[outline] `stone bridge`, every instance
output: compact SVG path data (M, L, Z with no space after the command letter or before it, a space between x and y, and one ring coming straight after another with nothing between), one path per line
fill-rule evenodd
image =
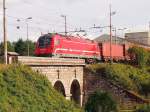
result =
M130 91L126 90L120 86L115 84L111 83L108 79L104 78L102 74L96 74L89 72L91 71L86 71L85 66L85 61L81 59L72 59L58 58L38 57L28 57L18 56L17 59L9 59L12 60L17 60L25 65L27 65L37 72L39 72L46 76L49 80L54 88L62 94L66 99L75 101L75 102L81 106L86 102L90 94L91 94L98 89L101 89L106 91L110 93L113 97L120 105L120 109L125 110L134 110L137 105L146 103L148 105L149 101L144 99L136 94Z
M37 57L25 57L19 56L18 59L18 61L24 64L29 66L34 70L41 73L47 77L51 83L53 87L61 93L66 99L75 101L76 103L81 105L82 107L83 95L83 70L85 65L85 61L81 59L71 59L55 58Z

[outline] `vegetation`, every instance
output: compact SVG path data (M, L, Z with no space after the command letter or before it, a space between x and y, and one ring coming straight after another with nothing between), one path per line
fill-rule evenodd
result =
M148 53L148 60L147 65L150 66L150 50Z
M114 65L106 64L94 64L96 65L91 65L87 67L87 69L97 74L97 75L101 75L109 80L115 84L120 85L126 89L134 91L138 93L147 97L149 96L150 92L150 73L147 71L150 70L150 67L145 68L141 69L133 67L133 66L121 64L112 64Z
M136 111L137 112L150 112L150 105L143 105L139 107Z
M8 66L0 65L0 112L81 112L81 110L75 107L74 104L66 100L65 99L65 98L54 90L51 85L47 78L44 76L32 71L30 68L24 66L18 65L10 65Z
M131 49L130 47L128 51L131 56L131 59L134 59L132 60L134 64L138 65L140 67L144 67L149 63L150 59L150 53L148 52L149 51L141 47L132 47Z
M28 45L29 43L29 47L30 53L29 51L30 55L34 55L35 44L31 41L24 41L21 39L19 39L15 44L15 52L19 53L20 55L24 56L28 54Z
M3 56L0 56L0 64L3 63L4 63L4 61Z
M89 97L87 102L85 106L85 111L88 112L117 112L117 103L112 99L111 95L106 92L98 90L99 91L97 91Z
M8 51L11 52L16 52L21 55L24 56L26 56L28 53L28 46L27 48L29 42L30 55L33 56L34 55L35 43L30 40L29 41L25 41L21 39L20 39L16 42L9 42L8 40L7 44L8 46ZM4 49L3 45L4 47L3 43L0 43L0 54L3 54Z
M7 43L8 51L14 52L15 51L14 48L14 44L8 41ZM3 54L4 48L4 47L3 43L0 43L0 54Z

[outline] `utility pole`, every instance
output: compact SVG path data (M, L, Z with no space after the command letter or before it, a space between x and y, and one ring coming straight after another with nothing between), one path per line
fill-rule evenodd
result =
M7 41L6 28L6 3L5 2L7 1L3 0L3 31L4 45L4 60L6 65L7 63Z
M110 63L112 64L113 63L112 54L112 16L116 14L116 12L112 12L111 5L110 3L109 7L110 11L110 18L109 23L110 21L110 27L109 25L110 29Z
M65 35L67 35L67 19L66 15L61 15L61 17L63 17L65 21Z
M149 22L149 33L150 31L150 20Z
M115 27L115 44L117 44L117 29Z
M112 28L115 30L113 30L115 34L115 44L117 44L117 28L116 27Z
M30 52L29 49L30 51L29 46L30 48L29 43L29 29L28 22L26 23L27 29L27 56L31 55L30 54Z
M65 20L65 35L67 35L67 23L66 16L64 16Z
M29 36L29 29L28 20L32 19L32 17L29 17L27 18L26 19L27 32L27 56L30 56L30 49Z
M112 14L111 7L111 3L109 7L110 9L110 64L114 63L113 62L112 57L112 19L111 18Z

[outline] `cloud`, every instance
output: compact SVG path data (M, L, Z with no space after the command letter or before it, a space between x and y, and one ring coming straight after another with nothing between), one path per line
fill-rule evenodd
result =
M6 7L9 7L7 6L12 5L20 1L21 0L8 0L4 1L6 2ZM0 3L0 10L2 10L3 2L3 0L1 0Z
M1 11L2 7L3 2L1 0L0 2L0 9Z
M8 4L14 3L19 1L21 0L7 0L5 1L7 5ZM3 4L3 0L1 0L0 2L1 6Z
M68 3L81 3L82 2L87 1L89 0L63 0L66 1Z
M30 29L30 35L37 37L37 34L41 31L45 33L47 33L48 30L52 31L51 29L58 31L63 31L64 29L64 22L63 18L60 17L61 14L66 14L67 18L68 30L71 30L76 28L85 27L85 28L92 27L94 23L95 24L98 25L105 26L109 24L109 0L6 0L7 2L7 9L8 7L7 13L8 15L20 18L26 18L32 15L33 19L33 20L30 25L35 28L34 29ZM125 27L130 27L134 26L140 29L145 27L143 27L143 25L150 20L149 14L150 6L149 8L150 0L122 0L120 3L120 0L111 0L112 1L112 10L117 12L115 16L112 17L112 22L115 27L120 27L118 28ZM9 35L14 35L10 38L13 40L18 37L19 37L16 32L18 32L15 26L16 24L16 19L12 18L6 18L8 19L8 23L13 24L15 23L14 27L9 25L8 24ZM20 33L21 37L22 37L27 34L26 33L26 29L23 29ZM2 0L0 0L0 11L2 4ZM95 33L99 35L100 35L100 32ZM89 34L92 35L91 33L93 30Z

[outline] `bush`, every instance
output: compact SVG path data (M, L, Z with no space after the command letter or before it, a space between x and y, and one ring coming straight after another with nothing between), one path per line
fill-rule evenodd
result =
M136 111L137 112L150 112L150 105L143 105L139 107Z
M94 65L91 65L87 67L87 69L97 74L97 75L101 75L106 78L110 81L114 83L115 84L120 85L126 89L134 91L141 94L141 95L148 96L150 93L150 74L147 70L149 69L139 69L129 65L117 64L110 65L108 64L98 64Z
M149 58L149 54L147 50L141 47L131 47L133 48L129 48L128 53L132 56L133 56L132 58L131 56L131 60L133 57L135 57L135 60L133 59L134 60L132 61L140 67L144 67L148 62Z
M65 99L64 97L54 90L50 83L46 77L40 74L33 72L30 68L19 65L12 65L8 66L0 65L0 112L10 112L8 111L15 112L81 112L81 110L80 109L75 107L74 104L66 100Z
M109 94L103 91L97 90L99 91L97 91L93 94L90 96L89 97L87 102L85 106L85 111L88 112L117 112L117 105L116 103Z
M150 67L150 50L148 53L148 60L147 65L149 65Z

